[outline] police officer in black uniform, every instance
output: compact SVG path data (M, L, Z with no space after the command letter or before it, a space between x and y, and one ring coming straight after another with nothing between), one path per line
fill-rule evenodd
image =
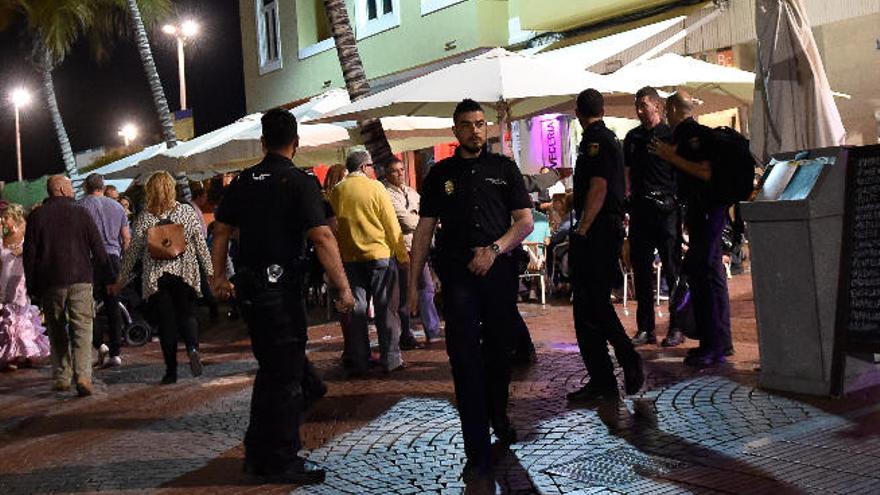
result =
M410 311L415 311L417 281L414 274L418 274L426 260L433 233L439 220L442 229L438 235L435 267L443 288L447 351L451 364L458 408L461 420L467 458L464 477L475 483L492 483L490 473L490 426L501 443L509 445L517 440L507 414L508 389L510 380L510 345L516 301L518 274L516 254L524 252L519 246L532 229L531 203L517 164L507 157L489 152L485 149L487 126L483 110L477 102L466 98L455 108L453 132L460 144L454 156L437 163L430 171L423 184L420 218L414 237L411 256Z
M644 383L641 359L625 331L610 300L612 286L618 270L618 262L624 237L622 204L624 192L623 156L619 141L604 123L604 100L600 92L588 88L577 96L576 115L584 130L575 167L573 200L577 222L572 231L570 239L571 276L573 284L573 306L576 335L581 354L590 377L589 382L580 389L567 395L568 400L575 402L617 398L619 394L607 345L611 344L624 373L626 394L636 393Z
M655 249L659 252L663 275L670 290L674 287L680 263L680 223L676 198L676 169L648 151L648 146L654 138L666 142L672 141L672 131L663 120L664 114L663 102L655 88L645 86L635 94L635 107L641 125L631 130L624 139L624 158L627 181L627 190L630 200L630 220L629 229L630 249L638 307L637 316L638 333L633 339L634 345L656 344L653 292L654 288L653 267ZM680 345L684 338L681 332L671 320L668 333L662 344L668 347Z
M727 205L712 197L713 157L716 148L712 130L697 123L692 117L693 103L690 95L681 90L667 98L666 109L667 119L674 132L674 144L668 144L658 140L653 140L651 148L654 153L680 170L680 192L687 204L685 223L689 236L689 246L683 265L683 270L688 276L696 325L701 337L699 348L685 359L685 364L696 367L706 367L724 363L726 352L732 352L730 328L730 310L726 274L722 261L722 232L727 222Z
M334 235L326 224L323 203L316 181L294 166L292 160L298 143L296 118L286 110L274 109L262 116L263 144L267 154L262 162L244 171L231 183L215 213L216 218L212 257L215 276L212 285L218 297L229 298L234 291L249 329L253 352L259 364L252 396L250 421L245 438L245 472L269 482L292 483L315 483L324 481L324 470L297 455L301 447L299 429L304 402L302 383L306 367L305 354L307 327L302 295L302 284L306 269L304 258L306 238L313 243L320 261L340 295L336 304L339 311L350 311L354 302L342 265ZM235 259L236 273L231 284L226 278L226 259L228 242L234 228L239 228L239 250Z

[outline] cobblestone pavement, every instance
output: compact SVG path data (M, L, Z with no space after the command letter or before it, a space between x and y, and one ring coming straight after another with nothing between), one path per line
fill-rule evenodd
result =
M85 400L50 391L47 367L0 374L0 494L97 493L272 493L325 494L460 493L467 490L459 475L465 460L446 356L442 345L404 353L410 367L400 372L346 381L338 363L342 341L336 324L317 325L311 329L310 356L329 385L329 394L310 410L302 432L309 456L329 469L325 484L308 487L258 485L241 474L241 439L247 423L250 389L256 366L239 322L210 325L203 333L205 373L201 379L182 378L175 386L157 387L163 368L158 343L125 351L123 368L96 372L97 394ZM511 395L511 415L522 439L508 450L498 448L495 475L500 493L592 494L597 493L812 493L829 494L880 493L880 421L879 391L870 391L839 401L778 394L755 388L757 351L749 277L737 276L731 284L737 354L730 366L695 373L680 365L685 349L639 348L647 363L649 384L640 396L583 408L569 407L563 396L587 380L574 340L569 306L521 305L538 347L539 363L516 372ZM618 307L628 329L634 332L634 317Z

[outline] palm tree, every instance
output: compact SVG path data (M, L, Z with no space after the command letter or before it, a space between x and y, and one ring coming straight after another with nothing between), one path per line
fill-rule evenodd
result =
M74 175L76 171L75 159L67 132L62 118L55 91L52 73L63 61L75 42L84 36L88 38L96 59L103 59L113 44L113 38L121 32L118 14L121 0L0 0L0 30L5 30L22 18L32 39L31 61L41 77L41 89L52 120L67 175ZM170 7L167 0L150 0L147 19L149 24L153 24L159 17L167 13Z
M41 76L41 89L48 109L58 142L67 175L77 172L74 156L67 132L62 119L55 92L51 71L65 58L74 42L78 39L87 25L94 19L96 2L85 0L65 0L61 1L41 0L1 0L0 5L0 30L4 30L22 18L32 39L32 63Z
M167 100L152 54L138 0L125 0L131 27L134 33L135 40L150 88L161 126L163 138L168 148L176 146L177 140ZM173 171L181 199L187 201L191 200L191 193L187 176L184 172ZM142 6L160 10L168 4L168 0L140 0Z
M347 90L353 102L369 94L370 88L357 47L356 41L347 12L345 0L323 0L326 12L330 25ZM380 120L375 118L359 122L361 135L365 145L372 157L376 166L377 175L384 176L385 168L394 157Z
M159 119L163 138L169 148L177 145L177 140L171 115L165 94L156 68L140 8L137 0L125 0L129 18L130 25L134 35L136 44L145 72ZM167 2L167 0L158 0L158 2Z

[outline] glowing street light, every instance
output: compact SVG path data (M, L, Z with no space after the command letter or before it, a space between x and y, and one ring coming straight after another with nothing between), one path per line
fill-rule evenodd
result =
M197 36L199 31L199 26L194 20L185 20L179 25L167 24L162 27L162 31L167 34L175 37L177 44L180 96L180 106L181 110L187 109L186 92L186 85L184 55L184 45L185 41L190 40Z
M137 127L133 124L129 123L124 124L117 134L123 138L125 147L129 146L133 140L137 138L139 132Z
M15 129L16 146L17 168L17 173L18 181L23 181L23 175L21 149L20 111L21 108L27 106L32 100L31 94L25 88L19 87L12 90L9 96L9 100L13 105L14 109Z

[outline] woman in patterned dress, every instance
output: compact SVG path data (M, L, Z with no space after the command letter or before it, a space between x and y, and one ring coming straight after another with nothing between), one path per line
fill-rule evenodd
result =
M2 245L0 243L0 368L13 370L20 366L31 364L32 360L45 358L49 356L50 345L41 322L39 309L32 304L27 294L22 257L22 248L25 230L25 220L23 207L17 204L7 204L0 214L3 231Z
M117 294L130 280L132 271L138 261L142 263L142 296L148 302L158 322L160 341L166 370L160 384L171 384L177 382L177 353L178 335L182 335L185 343L192 375L199 376L203 371L198 349L198 324L195 316L194 303L200 295L200 263L209 278L213 273L210 257L196 211L190 206L176 201L175 181L167 172L161 171L153 174L145 185L146 209L139 214L134 223L130 248L124 253L119 279L112 289ZM152 258L147 247L147 229L165 221L183 225L186 239L186 249L182 255L172 260L160 260Z

